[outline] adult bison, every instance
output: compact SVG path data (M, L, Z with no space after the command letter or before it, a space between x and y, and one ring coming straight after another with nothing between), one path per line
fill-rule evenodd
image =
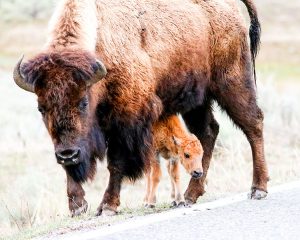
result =
M173 1L157 0L96 0L64 0L56 10L51 22L49 38L45 50L26 63L18 62L14 70L14 81L22 88L38 95L38 107L54 144L57 161L65 168L67 175L67 191L69 199L69 208L73 214L78 214L86 209L85 194L81 184L88 179L92 179L96 170L96 158L103 159L106 147L110 174L109 183L97 213L114 213L120 203L119 197L122 180L126 178L135 179L142 176L143 172L149 165L149 159L153 157L152 140L152 126L155 121L170 114L181 113L189 129L201 140L205 154L203 160L204 176L199 180L192 179L185 193L186 201L193 203L204 193L203 183L208 169L219 127L213 115L211 106L214 99L225 110L236 125L240 127L247 137L252 149L253 159L253 181L251 191L251 198L258 199L266 196L268 175L264 155L263 130L263 115L256 102L256 91L254 76L254 61L259 44L260 28L255 7L251 0L242 0L247 7L251 19L250 34L250 48L247 39L247 31L235 0L177 0Z

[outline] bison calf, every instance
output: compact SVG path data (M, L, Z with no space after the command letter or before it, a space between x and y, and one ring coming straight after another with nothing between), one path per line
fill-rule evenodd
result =
M186 170L192 177L196 179L200 178L203 174L202 164L203 150L201 143L195 135L190 133L186 130L184 128L179 119L176 115L173 115L157 122L154 126L154 145L156 150L157 158L155 159L151 159L150 170L146 173L147 189L146 195L144 200L145 202L145 206L152 208L156 201L156 193L159 182L160 181L161 173L160 163L158 157L160 155L167 160L167 167L171 180L172 189L171 198L173 199L172 206L181 206L185 204L184 197L181 191L180 184L179 162L183 165Z

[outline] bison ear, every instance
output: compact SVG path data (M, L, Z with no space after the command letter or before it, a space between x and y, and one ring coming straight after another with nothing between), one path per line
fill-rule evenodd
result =
M24 54L17 63L14 69L13 73L13 77L16 84L21 88L27 91L35 93L34 92L34 84L26 82L25 78L22 74L21 71L21 67L22 61L24 57Z
M93 77L87 81L87 85L90 86L96 83L105 77L107 73L106 67L104 65L102 61L98 60L96 60L96 64L93 65L94 72L95 72Z
M181 139L176 137L173 135L172 136L173 141L176 146L180 146L182 144L182 140Z

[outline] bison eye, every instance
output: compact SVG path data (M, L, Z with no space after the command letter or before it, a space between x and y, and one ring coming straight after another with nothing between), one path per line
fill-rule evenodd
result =
M38 106L38 111L43 115L44 115L46 111L45 107L41 106Z
M85 96L80 102L78 108L79 106L80 111L84 112L85 111L86 111L88 104L88 100Z
M186 153L184 153L185 158L189 159L190 158L190 154Z

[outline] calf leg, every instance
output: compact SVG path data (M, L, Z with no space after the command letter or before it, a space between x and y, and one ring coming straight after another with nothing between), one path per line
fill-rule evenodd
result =
M191 132L197 136L203 146L204 154L202 162L203 166L203 176L199 179L191 178L189 185L184 195L187 204L192 204L196 202L199 196L202 196L205 192L205 180L210 163L214 146L219 130L219 126L213 115L211 105L211 101L207 99L207 102L200 106L183 115L183 118L188 128ZM209 99L209 96L206 97Z
M166 164L168 172L170 177L171 189L171 198L174 202L175 200L175 185L171 177L171 166L170 161L166 161Z
M157 161L153 161L151 164L150 181L150 193L148 197L147 207L151 208L155 207L156 199L156 194L158 185L160 181L161 175L161 170L160 165Z
M181 191L180 180L180 173L179 164L177 160L176 162L172 163L171 162L170 169L170 176L175 187L175 198L173 204L172 202L172 206L184 206L185 204L184 197Z
M84 200L85 193L80 183L75 182L72 177L67 174L67 192L69 207L72 217L80 215L81 213L85 213L87 211L88 205L85 199Z
M146 193L144 199L144 204L146 207L148 203L148 199L150 194L151 184L151 180L150 171L148 171L148 173L147 171L145 175L146 179Z

